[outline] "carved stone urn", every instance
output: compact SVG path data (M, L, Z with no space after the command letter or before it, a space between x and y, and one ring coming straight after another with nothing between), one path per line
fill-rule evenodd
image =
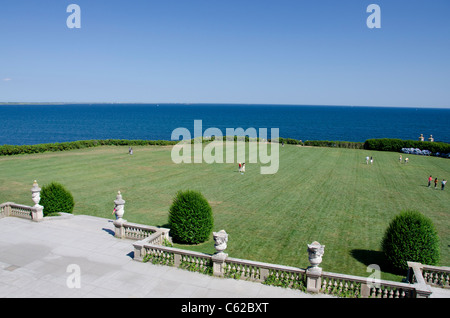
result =
M314 269L318 268L318 267L322 261L322 257L324 253L324 251L325 245L321 245L319 242L315 241L313 243L309 244L308 245L309 261L311 265L311 268Z
M41 189L38 185L37 181L35 179L33 185L31 189L32 196L32 200L35 204L34 208L35 207L40 207L39 203L40 201L40 193Z
M217 254L225 254L224 251L227 247L228 235L224 230L222 230L218 232L213 232L213 236L215 241L215 246L214 246L217 252Z

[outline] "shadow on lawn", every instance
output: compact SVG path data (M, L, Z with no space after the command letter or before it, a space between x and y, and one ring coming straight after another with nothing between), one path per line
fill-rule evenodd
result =
M356 260L362 263L367 266L372 265L370 264L375 264L379 266L382 272L388 273L396 275L400 275L404 276L406 273L400 272L392 267L386 258L383 252L379 251L369 250L357 249L353 249L350 253Z

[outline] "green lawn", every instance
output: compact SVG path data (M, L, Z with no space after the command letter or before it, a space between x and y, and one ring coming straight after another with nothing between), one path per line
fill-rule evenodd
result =
M32 206L30 190L34 179L42 186L54 180L63 184L73 193L76 203L74 213L93 215L112 219L113 200L119 189L126 201L124 218L131 222L161 226L167 225L169 207L176 192L185 189L194 189L202 192L213 208L215 222L214 231L226 230L229 235L227 253L233 257L300 267L308 266L307 244L316 240L325 245L325 253L321 267L326 271L364 276L368 276L367 265L374 263L385 269L384 259L380 251L380 240L391 219L404 208L418 210L432 219L441 238L441 265L450 266L450 208L450 186L443 191L426 188L428 176L450 179L450 159L409 155L410 161L407 165L398 163L398 153L345 149L301 147L287 145L280 148L280 164L278 172L272 175L260 175L259 164L247 163L245 176L238 173L236 164L174 164L171 159L171 147L154 146L134 147L134 155L128 155L128 147L109 146L56 153L0 157L0 202L11 201ZM214 253L212 237L208 242L188 248L208 253ZM386 271L381 275L383 279L397 280L401 278ZM374 156L374 165L365 165L365 155Z

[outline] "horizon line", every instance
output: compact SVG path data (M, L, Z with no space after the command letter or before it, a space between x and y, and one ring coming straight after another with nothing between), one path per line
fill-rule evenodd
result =
M39 102L0 102L0 105L50 105L48 104L57 105L96 105L115 104L119 104L160 105L225 105L236 106L240 105L253 106L307 106L330 107L365 107L388 108L417 108L440 109L446 109L450 108L450 106L398 106L392 105L388 106L384 105L380 105L376 106L372 105L360 105L338 104L333 105L321 104L305 104L283 103L278 104L276 103L240 103L236 102L232 103L220 102L48 102L50 101L42 102L44 101Z

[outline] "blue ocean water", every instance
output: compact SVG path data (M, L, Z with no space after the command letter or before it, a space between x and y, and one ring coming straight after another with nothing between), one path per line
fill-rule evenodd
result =
M173 129L181 127L187 128L194 136L194 120L202 120L203 131L212 127L220 128L224 136L227 128L255 128L258 132L258 128L278 128L280 137L309 140L364 141L371 138L396 138L417 140L421 133L426 139L431 135L438 141L450 142L450 109L410 108L330 106L250 105L200 104L159 104L65 104L63 105L0 105L0 144L24 145L94 139L125 139L170 140Z

